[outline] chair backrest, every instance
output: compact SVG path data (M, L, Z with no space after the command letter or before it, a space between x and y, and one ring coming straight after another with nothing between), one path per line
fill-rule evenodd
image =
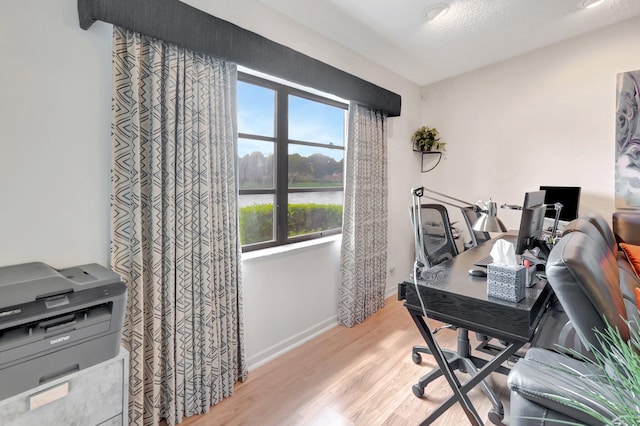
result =
M420 210L422 233L423 240L419 246L423 248L424 252L424 257L428 263L427 267L432 267L456 256L458 252L453 236L447 210L442 204L422 204ZM413 224L413 212L411 211L411 218Z
M604 331L607 323L617 328L626 341L629 337L629 330L625 322L627 318L624 300L619 283L619 273L618 268L610 250L601 242L584 232L570 232L565 234L552 250L547 261L546 272L548 280L574 327L578 331L585 346L602 350L594 330Z
M477 220L481 216L479 212L475 211L473 207L462 207L461 211L471 239L471 247L474 247L481 243L485 242L491 239L491 237L489 233L481 231L476 231L473 229L473 225Z
M606 261L611 265L618 268L618 274L619 285L623 296L627 314L627 319L632 322L634 327L640 327L640 313L638 312L635 293L635 288L640 286L640 282L624 257L620 261L618 246L613 233L604 219L600 216L601 220L597 219L598 215L594 214L576 219L567 224L563 233L563 237L572 232L581 232L586 234L596 241L610 252L611 256L606 256Z
M563 237L573 232L581 232L588 235L600 244L602 244L610 250L613 256L613 262L617 256L617 249L614 251L610 242L606 238L600 227L586 217L580 217L580 218L570 221L565 227L563 231ZM614 238L613 242L616 247L617 246Z
M615 237L613 232L611 226L605 218L599 214L595 212L590 212L583 217L595 226L601 234L611 249L615 257L619 256L618 255L618 244Z

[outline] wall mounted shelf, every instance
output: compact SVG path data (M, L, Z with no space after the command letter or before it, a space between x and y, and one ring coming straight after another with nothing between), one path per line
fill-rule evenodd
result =
M415 151L421 153L421 172L425 173L435 169L442 159L443 153L442 151ZM425 161L425 157L428 159Z

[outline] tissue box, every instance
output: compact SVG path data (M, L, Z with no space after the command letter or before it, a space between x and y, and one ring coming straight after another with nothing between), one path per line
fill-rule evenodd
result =
M527 278L527 272L525 267L521 265L513 266L490 264L487 267L487 292L488 296L494 297L507 300L514 302L518 302L525 297L525 291Z

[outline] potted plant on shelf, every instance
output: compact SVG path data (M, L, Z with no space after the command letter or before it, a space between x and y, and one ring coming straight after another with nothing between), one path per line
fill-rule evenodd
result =
M432 128L427 126L423 126L416 130L411 139L415 151L427 152L428 151L445 151L445 143L440 141L439 133L436 128Z

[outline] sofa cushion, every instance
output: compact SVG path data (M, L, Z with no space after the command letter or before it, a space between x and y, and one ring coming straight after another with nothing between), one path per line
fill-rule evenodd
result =
M516 392L512 391L510 397L510 409L511 415L504 419L508 421L508 426L557 426L563 424L576 424L576 420L550 408L530 400Z

